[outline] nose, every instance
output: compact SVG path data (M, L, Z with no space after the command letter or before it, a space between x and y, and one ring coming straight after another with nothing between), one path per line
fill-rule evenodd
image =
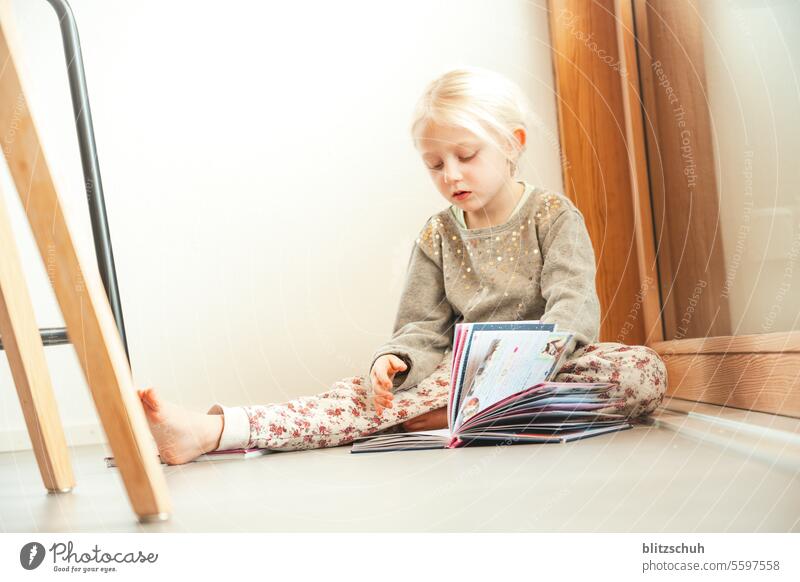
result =
M460 181L462 177L459 166L457 161L449 161L447 162L443 162L444 166L444 179L447 183Z

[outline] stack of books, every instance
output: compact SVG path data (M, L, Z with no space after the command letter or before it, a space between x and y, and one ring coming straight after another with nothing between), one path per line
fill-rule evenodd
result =
M557 331L555 324L544 324L537 321L520 322L471 323L457 324L454 334L453 360L448 407L448 429L441 431L398 433L360 437L353 442L351 453L462 447L471 445L533 443L562 443L632 428L623 415L607 412L623 402L610 396L609 392L616 385L609 383L552 382L568 355L567 349L572 339L572 333Z

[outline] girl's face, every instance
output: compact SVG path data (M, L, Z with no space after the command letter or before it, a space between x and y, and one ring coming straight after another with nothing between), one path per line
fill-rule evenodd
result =
M429 122L417 136L416 145L429 172L441 195L450 203L475 216L482 214L495 215L498 208L506 206L512 199L513 182L507 157L494 144L486 142L467 129ZM514 134L523 145L525 138L524 130L520 129Z

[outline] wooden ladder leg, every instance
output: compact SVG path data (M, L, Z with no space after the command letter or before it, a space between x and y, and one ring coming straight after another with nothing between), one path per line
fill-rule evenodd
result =
M59 417L43 347L8 216L3 198L0 192L0 334L14 380L28 431L45 488L52 493L68 492L74 487L75 482L62 425Z
M170 506L165 479L142 407L134 388L125 352L96 265L80 256L70 233L25 96L11 50L0 21L0 137L7 162L43 260L52 271L51 282L66 324L68 336L76 352L133 508L141 521L167 519Z

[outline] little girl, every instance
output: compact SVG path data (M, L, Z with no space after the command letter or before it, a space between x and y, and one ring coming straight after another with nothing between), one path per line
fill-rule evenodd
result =
M660 358L648 347L596 342L600 321L593 248L581 213L567 197L515 180L518 161L525 148L530 115L529 103L518 86L499 74L476 68L461 68L445 74L431 83L418 103L411 129L414 143L439 193L451 206L428 219L413 248L392 338L372 355L369 375L344 378L324 393L279 404L226 407L216 404L205 414L189 411L160 399L154 389L138 391L162 459L171 464L185 463L208 451L251 447L292 450L338 446L374 432L445 428L454 325L458 322L538 320L575 333L568 358L556 381L613 382L618 386L609 396L625 398L624 407L610 410L634 417L650 413L661 403L666 386L666 370Z

